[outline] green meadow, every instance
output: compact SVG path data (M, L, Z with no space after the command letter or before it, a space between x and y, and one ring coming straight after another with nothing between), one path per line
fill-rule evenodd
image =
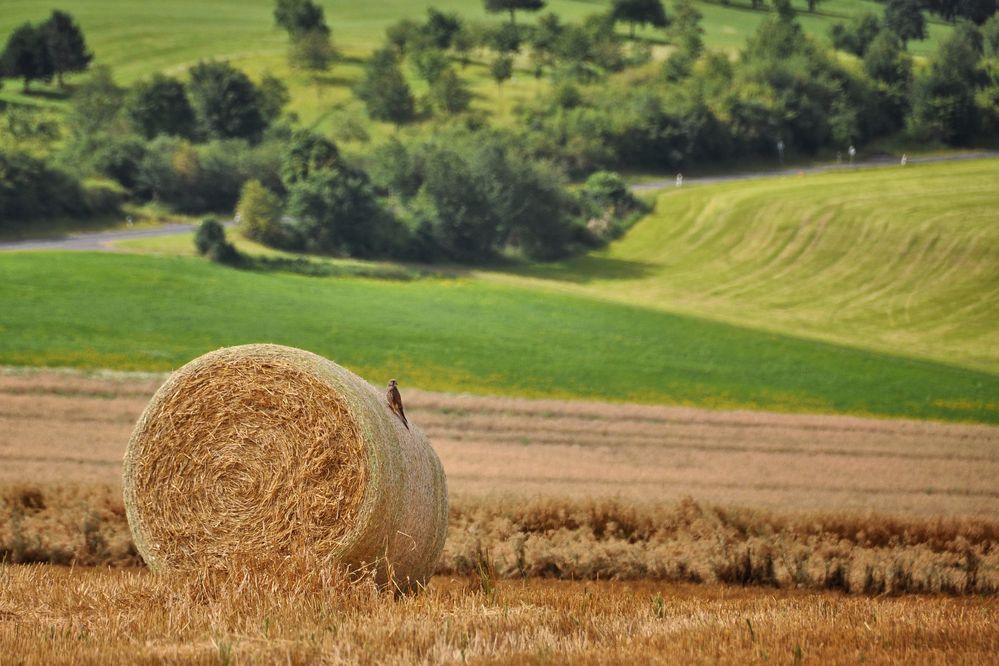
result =
M994 373L999 369L999 159L849 170L671 189L658 196L655 211L607 249L564 263L527 267L515 276L489 277L527 286L569 292L835 343L946 363Z
M458 277L401 281L349 278L316 278L230 269L195 258L117 254L24 252L0 255L0 364L167 370L218 346L264 341L299 346L327 355L378 384L393 375L406 386L441 390L684 404L716 407L847 413L999 423L999 376L969 369L795 338L651 309Z

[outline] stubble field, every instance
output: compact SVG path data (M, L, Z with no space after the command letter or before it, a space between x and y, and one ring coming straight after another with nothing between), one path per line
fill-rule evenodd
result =
M432 438L449 476L452 504L448 543L437 575L426 593L401 601L366 584L349 586L339 579L265 571L166 577L144 570L130 541L118 484L121 457L132 424L163 376L40 371L0 372L0 553L0 653L25 657L23 662L331 663L633 663L637 660L820 663L888 662L990 663L999 649L995 627L999 617L999 487L999 428L982 426L487 397L404 391L408 413Z

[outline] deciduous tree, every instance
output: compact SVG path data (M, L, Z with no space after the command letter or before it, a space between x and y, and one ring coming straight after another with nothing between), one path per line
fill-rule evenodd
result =
M241 138L257 141L268 124L261 109L261 97L259 91L244 73L225 62L212 61L199 63L191 68L188 89L191 101L204 135L215 138Z
M330 30L325 20L323 8L309 0L277 0L274 12L275 23L286 30L293 41L307 33L316 31L329 34Z
M637 25L646 25L650 24L656 27L665 27L668 23L667 16L661 0L614 0L610 15L617 21L628 23L630 27L630 36L634 38L635 29Z
M64 86L63 77L64 73L84 71L89 65L93 58L93 54L88 50L82 30L70 14L55 9L51 15L41 27L56 76L60 87Z
M23 92L29 93L31 81L39 80L50 81L56 70L48 48L45 33L28 22L15 29L9 38L0 59L0 68L7 77L24 79Z
M194 112L182 83L177 80L162 74L155 74L151 79L137 83L129 90L125 99L124 110L130 122L137 132L148 139L161 134L188 137L193 135L195 120Z
M364 101L370 117L400 125L413 119L415 112L415 104L412 93L400 69L395 50L390 48L383 48L373 54L366 65L364 77L356 89L357 96Z
M905 45L911 39L923 40L927 37L925 22L918 0L887 0L885 9L884 22L885 27L895 32Z
M494 13L509 12L510 18L510 24L515 23L515 12L518 10L537 12L545 6L545 0L484 0L484 5L487 12Z

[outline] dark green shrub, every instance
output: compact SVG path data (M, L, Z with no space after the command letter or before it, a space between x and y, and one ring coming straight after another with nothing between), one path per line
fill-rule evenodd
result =
M195 244L198 254L205 256L214 262L226 264L237 264L242 257L235 248L227 241L224 228L215 218L207 218L200 223L195 236Z

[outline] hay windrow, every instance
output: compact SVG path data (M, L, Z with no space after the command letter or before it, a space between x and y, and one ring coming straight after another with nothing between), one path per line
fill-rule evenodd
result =
M401 428L376 390L354 374L312 353L273 345L250 345L220 350L196 359L174 374L157 392L134 430L125 459L124 480L126 508L138 550L151 567L171 569L305 555L315 560L361 565L384 560L385 569L414 582L430 575L443 544L447 513L446 487L439 462L422 433Z

